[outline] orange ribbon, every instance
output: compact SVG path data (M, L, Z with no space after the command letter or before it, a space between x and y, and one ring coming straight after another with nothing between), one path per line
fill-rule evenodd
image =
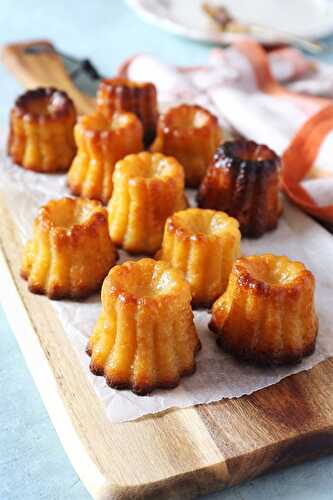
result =
M321 146L328 133L333 130L333 104L331 100L318 97L299 94L288 91L275 80L271 72L267 55L261 45L251 39L245 39L236 44L236 48L248 59L255 73L258 88L265 93L289 99L313 114L295 135L282 157L282 187L284 191L292 201L309 214L329 222L333 222L333 205L319 206L300 183L309 173L318 155Z
M333 103L312 116L301 128L294 137L282 157L282 186L285 192L292 201L309 214L329 222L333 222L333 204L324 206L319 206L306 190L302 187L300 183L310 171L318 155L321 146L328 133L333 130Z

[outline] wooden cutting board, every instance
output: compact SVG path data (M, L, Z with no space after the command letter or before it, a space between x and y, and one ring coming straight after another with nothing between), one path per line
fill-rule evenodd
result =
M241 398L179 410L174 410L128 423L111 424L107 418L103 408L88 380L73 348L65 334L50 301L44 297L27 292L26 284L19 276L21 244L9 210L0 193L0 298L5 311L53 423L67 453L82 480L95 499L189 499L256 476L266 471L328 453L333 451L333 359L320 364L311 370L285 379L278 384Z
M73 100L77 108L80 113L88 113L94 110L95 106L94 99L80 92L66 72L63 60L58 55L54 46L47 40L35 40L30 42L23 42L7 45L2 48L2 58L3 62L7 67L25 87L29 89L41 86L53 86L66 92Z

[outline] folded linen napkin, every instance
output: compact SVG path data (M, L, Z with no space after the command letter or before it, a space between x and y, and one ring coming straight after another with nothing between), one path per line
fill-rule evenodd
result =
M166 64L151 56L144 54L135 56L126 62L120 69L121 73L131 79L141 81L151 80L157 86L161 103L165 105L171 102L192 102L201 104L217 114L221 121L222 125L231 127L245 137L268 145L281 155L283 160L282 179L283 188L292 201L309 213L329 222L333 222L333 103L333 67L308 60L296 49L286 48L267 53L258 43L249 38L245 38L236 44L226 49L213 49L207 65L196 67L178 67ZM322 179L309 182L308 178Z

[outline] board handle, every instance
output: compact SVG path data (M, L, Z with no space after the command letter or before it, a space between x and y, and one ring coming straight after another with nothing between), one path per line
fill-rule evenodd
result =
M4 63L9 70L17 79L21 83L28 89L39 87L52 86L64 91L72 98L79 113L86 114L95 111L95 100L82 92L77 88L67 73L61 57L57 53L51 42L47 40L35 40L28 42L16 43L5 45L2 49L2 59ZM45 48L42 50L33 50L37 47Z

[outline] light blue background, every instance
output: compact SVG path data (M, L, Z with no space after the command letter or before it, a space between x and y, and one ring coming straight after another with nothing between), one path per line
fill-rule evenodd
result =
M37 38L49 38L63 51L81 57L90 57L104 75L112 75L120 63L128 56L143 51L156 54L168 61L179 64L198 64L206 60L209 47L203 46L174 37L140 21L121 0L73 1L60 0L51 3L44 0L0 0L0 43ZM75 500L85 500L91 498L69 462L54 430L1 308L0 311L0 500L68 499ZM210 496L209 499L240 500L333 500L333 456L277 472ZM20 88L13 78L0 65L0 125L2 134L5 128L9 109ZM333 61L333 53L324 55L324 59Z

